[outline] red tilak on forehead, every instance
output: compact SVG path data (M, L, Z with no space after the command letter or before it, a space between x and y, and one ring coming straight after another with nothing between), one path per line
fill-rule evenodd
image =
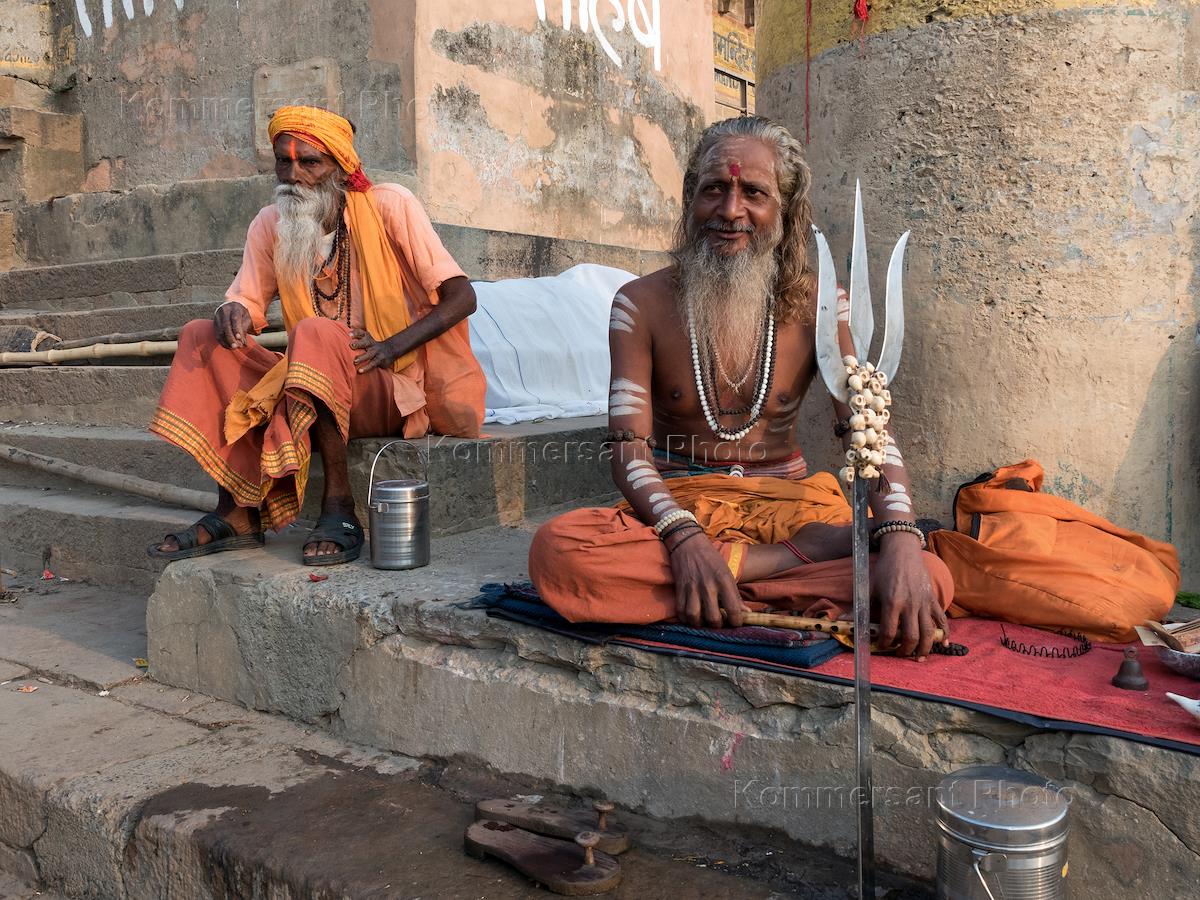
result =
M290 160L294 162L298 160L297 146L298 142L292 135L286 135L280 143L280 147L287 155Z
M741 173L741 168L740 164L735 162L730 165L730 173L732 177L740 177Z

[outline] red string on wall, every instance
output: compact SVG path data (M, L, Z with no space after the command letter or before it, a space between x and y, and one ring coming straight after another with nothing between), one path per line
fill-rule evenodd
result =
M812 0L807 0L806 11L806 62L805 85L805 145L807 146L810 140L810 86L811 64L811 41L812 19Z
M867 0L854 0L853 7L853 20L851 34L858 37L860 42L860 53L865 56L866 50L865 40L869 21L869 8Z

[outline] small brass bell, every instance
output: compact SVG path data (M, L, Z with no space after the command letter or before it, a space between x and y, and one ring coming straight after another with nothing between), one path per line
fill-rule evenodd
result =
M1148 689L1148 683L1137 657L1137 650L1131 647L1124 651L1124 658L1117 673L1112 679L1112 684L1120 689L1144 691Z

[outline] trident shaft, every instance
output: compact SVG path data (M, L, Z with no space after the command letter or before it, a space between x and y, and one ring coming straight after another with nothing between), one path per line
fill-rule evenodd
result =
M868 510L869 482L867 477L855 477L852 484L853 536L853 580L855 633L858 638L854 641L858 855L859 900L874 900L875 886L872 780L871 765L872 738L871 730L870 641L870 587ZM818 303L816 329L816 356L824 382L834 398L846 404L851 398L838 337L837 276L829 246L823 234L814 227L818 256ZM856 182L855 219L851 262L848 324L855 355L860 362L867 360L874 328L860 187ZM902 287L903 257L909 235L907 231L895 245L888 269L885 311L885 334L877 368L891 383L899 365L904 327Z

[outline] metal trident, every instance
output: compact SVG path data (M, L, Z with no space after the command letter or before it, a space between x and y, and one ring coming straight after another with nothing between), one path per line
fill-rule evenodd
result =
M853 479L854 654L855 670L856 766L858 798L858 896L864 900L875 897L872 776L871 772L870 607L868 504L869 483L867 478ZM816 328L816 356L824 382L834 398L844 403L849 401L843 355L838 340L837 274L826 238L814 225L818 257L818 302ZM860 363L865 362L870 349L874 326L868 277L868 265L860 186L856 181L855 218L850 274L849 312L840 318L847 319L855 354ZM885 311L885 334L877 369L882 371L891 384L899 365L904 329L902 286L904 252L910 232L904 232L894 248L888 269Z

